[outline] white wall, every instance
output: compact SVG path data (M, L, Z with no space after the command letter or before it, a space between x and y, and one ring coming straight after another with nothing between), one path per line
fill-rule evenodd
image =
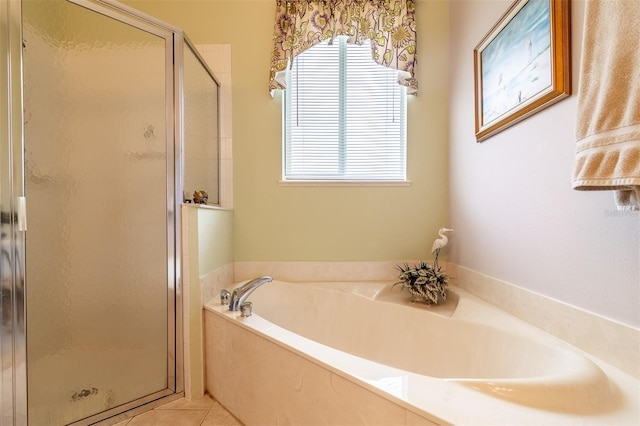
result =
M473 49L510 6L512 0L450 0L450 223L456 231L452 237L450 260L473 270L636 327L640 326L640 212L617 212L611 192L577 192L571 188L571 172L575 143L574 131L577 95L573 95L479 144L474 141L474 94ZM571 1L572 27L573 87L577 87L584 11L584 1Z

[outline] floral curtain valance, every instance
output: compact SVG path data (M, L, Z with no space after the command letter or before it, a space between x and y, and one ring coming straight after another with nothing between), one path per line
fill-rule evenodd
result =
M367 39L371 40L372 50L372 58L379 64L401 71L399 83L407 87L410 94L417 94L418 83L415 77L416 63L416 38L415 5L414 0L277 0L276 19L273 38L274 44L271 64L269 90L285 89L285 74L293 59L307 49L323 41L341 35L348 36L348 42L361 44Z

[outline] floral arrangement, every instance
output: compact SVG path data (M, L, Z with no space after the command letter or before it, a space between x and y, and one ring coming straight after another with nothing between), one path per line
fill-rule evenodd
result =
M396 267L400 272L398 280L394 285L401 284L403 288L408 290L412 297L412 300L422 302L428 304L437 304L446 301L447 293L448 276L442 272L439 266L435 267L424 262L420 262L418 266L410 266L406 263L402 266Z

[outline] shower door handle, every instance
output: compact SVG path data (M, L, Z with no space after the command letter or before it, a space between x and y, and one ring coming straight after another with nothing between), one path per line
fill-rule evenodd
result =
M18 231L26 231L27 229L26 203L26 197L21 196L17 198L17 219Z

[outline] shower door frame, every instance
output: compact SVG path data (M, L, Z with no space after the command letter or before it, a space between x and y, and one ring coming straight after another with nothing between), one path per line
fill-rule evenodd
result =
M124 419L184 395L184 380L183 367L184 363L183 344L183 307L180 246L181 248L181 217L178 202L182 200L182 172L181 168L182 124L182 104L180 91L182 74L181 64L174 60L175 52L182 47L178 44L183 41L182 31L134 9L112 0L66 0L71 3L165 39L166 146L167 210L167 304L168 308L167 317L167 388L75 422L71 425L89 425L109 419L114 421ZM24 161L22 152L14 149L16 157L13 162L19 161L20 166L19 193L24 193L23 165ZM20 392L16 395L18 400L23 401L26 410L26 385L27 375L21 378ZM20 3L20 0L7 0L14 2ZM26 338L22 343L26 346ZM22 303L26 302L26 295Z
M9 233L8 240L9 244L8 259L10 285L6 292L10 305L10 324L0 326L2 367L0 371L0 385L2 389L1 411L0 424L9 419L13 425L27 425L27 395L25 303L25 263L18 260L24 258L24 247L26 224L21 207L24 194L22 160L23 145L22 58L22 7L21 0L0 0L0 24L5 37L1 47L2 60L0 64L6 72L5 79L1 83L7 96L0 101L5 102L6 112L1 119L8 124L2 135L0 145L2 164L0 164L1 193L0 203L7 222ZM10 358L10 366L4 366L6 358ZM10 339L5 333L11 333ZM11 413L5 416L7 409Z

